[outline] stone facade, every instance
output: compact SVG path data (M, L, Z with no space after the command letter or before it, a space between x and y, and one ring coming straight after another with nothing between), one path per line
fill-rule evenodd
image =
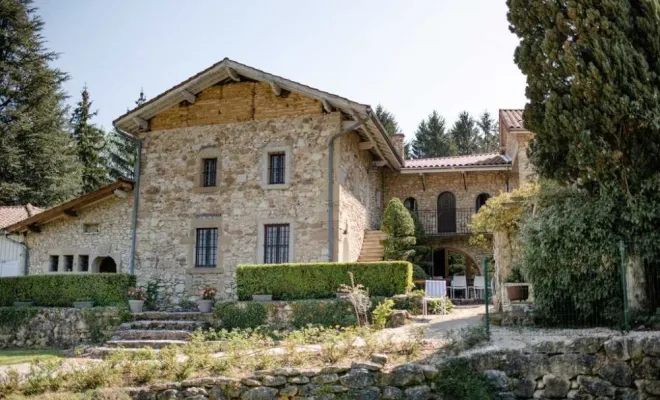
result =
M128 272L130 252L131 213L133 201L133 192L125 192L124 198L113 195L77 211L78 217L64 216L54 221L42 225L39 233L28 233L26 242L29 248L29 274L35 274L56 272L50 270L50 256L58 256L58 273L67 273L65 269L65 256L71 256L73 261L72 273L88 273L99 272L99 266L104 258L109 257L116 263L116 272ZM80 266L81 256L88 256L89 267L87 272L82 272Z

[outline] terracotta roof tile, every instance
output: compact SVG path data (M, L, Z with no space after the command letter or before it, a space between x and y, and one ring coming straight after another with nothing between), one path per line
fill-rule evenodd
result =
M507 130L512 129L525 129L524 125L523 114L524 110L520 109L501 109L499 112L501 122Z
M459 167L497 166L511 164L511 161L505 156L498 153L489 153L485 154L478 154L470 155L420 159L406 160L405 163L404 169L437 169Z
M34 206L28 203L27 205L9 206L0 206L0 229L8 226L37 214L43 211L43 209Z

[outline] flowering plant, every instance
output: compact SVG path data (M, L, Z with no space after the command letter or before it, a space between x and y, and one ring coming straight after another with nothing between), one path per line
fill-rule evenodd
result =
M130 288L128 292L128 296L130 300L141 300L143 301L147 299L144 288Z
M214 300L215 297L217 293L217 289L214 287L205 287L201 289L200 294L201 298L204 300Z

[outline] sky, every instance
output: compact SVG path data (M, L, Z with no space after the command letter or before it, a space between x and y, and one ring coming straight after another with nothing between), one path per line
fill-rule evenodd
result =
M505 0L339 0L329 1L291 0L198 0L192 1L170 0L35 0L45 24L43 34L48 48L61 54L55 65L72 77L64 87L73 106L86 83L98 114L95 122L109 130L114 119L133 107L142 87L149 99L226 57L253 67L375 107L379 103L395 115L409 141L420 122L436 109L451 124L463 109L477 115L488 109L495 116L499 108L523 108L525 103L525 78L512 60L518 39L508 31Z

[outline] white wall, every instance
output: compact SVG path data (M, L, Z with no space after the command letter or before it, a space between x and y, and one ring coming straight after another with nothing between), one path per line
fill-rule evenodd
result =
M25 270L24 265L25 255L23 246L8 239L2 234L0 232L0 277L9 276L14 276L23 275Z

